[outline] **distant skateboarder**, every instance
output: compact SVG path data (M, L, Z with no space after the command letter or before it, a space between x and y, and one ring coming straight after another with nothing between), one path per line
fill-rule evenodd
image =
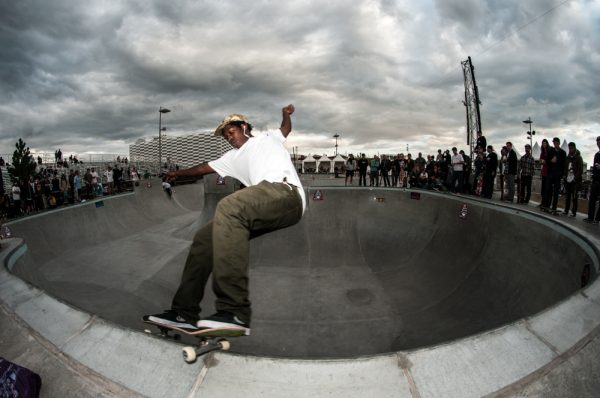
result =
M169 198L169 200L172 196L173 190L172 192L172 187L170 183L170 180L167 180L167 176L163 177L162 184L163 189L166 193Z
M260 235L296 224L301 219L306 201L305 195L289 154L283 145L292 128L291 116L296 108L290 104L282 109L282 123L279 129L269 131L264 135L255 137L251 135L252 127L244 115L232 114L226 117L215 131L215 136L221 136L230 143L233 148L219 159L187 169L168 172L167 178L186 177L196 177L215 172L223 177L231 175L247 187L225 197L218 203L213 220L199 230L194 236L178 290L172 300L171 309L161 314L143 316L144 320L187 329L218 329L243 331L246 335L250 334L251 310L248 287L249 240ZM216 296L216 313L203 319L199 319L200 305L211 272L213 277L213 289Z

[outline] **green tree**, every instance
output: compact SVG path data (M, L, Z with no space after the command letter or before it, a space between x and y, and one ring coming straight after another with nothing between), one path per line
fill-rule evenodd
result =
M30 152L30 149L26 145L24 141L20 138L15 145L16 149L13 153L12 164L8 169L11 176L20 180L21 182L29 180L29 177L35 174L36 164Z

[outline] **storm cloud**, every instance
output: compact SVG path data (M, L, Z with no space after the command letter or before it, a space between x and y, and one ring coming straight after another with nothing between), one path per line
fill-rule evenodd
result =
M480 92L483 132L496 147L511 139L519 150L526 142L524 120L531 115L538 138L558 136L579 145L587 162L595 150L595 136L600 134L600 3L596 1L495 1L461 0L418 2L384 0L272 2L206 1L110 1L26 0L0 3L0 89L4 100L0 104L0 153L9 154L20 137L34 150L51 152L60 147L64 154L94 152L127 154L130 142L157 135L159 106L173 110L163 118L169 134L178 135L212 130L227 113L246 113L258 130L279 126L281 106L295 103L294 130L287 143L303 153L333 154L334 134L338 133L341 153L406 151L432 153L455 145L466 149L466 137L463 76L460 62L471 55Z

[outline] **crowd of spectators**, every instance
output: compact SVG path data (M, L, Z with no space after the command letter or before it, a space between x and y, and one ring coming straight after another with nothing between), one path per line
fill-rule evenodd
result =
M491 199L497 182L499 186L500 199L511 203L528 204L531 196L533 178L537 170L541 180L541 210L556 214L559 194L564 192L565 202L563 214L575 217L578 209L578 199L583 188L583 161L574 141L568 144L568 154L560 146L560 139L554 138L551 146L546 139L542 140L540 159L533 158L531 145L525 145L525 154L519 159L511 142L507 142L497 154L493 146L487 144L486 138L479 131L474 148L473 159L462 150L455 148L443 151L439 148L436 154L423 156L420 151L414 160L411 154L384 155L368 158L362 153L357 159L351 154L344 162L345 185L352 184L357 173L359 186L381 187L406 187L469 194ZM83 171L82 162L72 155L64 161L60 149L55 152L54 166L43 168L42 159L38 156L36 172L28 181L14 181L11 192L6 192L0 199L0 218L15 217L80 202L102 196L122 192L124 181L137 181L140 177L135 167L128 164L127 158L117 158L114 167L107 164L102 172L91 166ZM600 150L593 160L590 200L600 198ZM585 220L596 223L600 222L600 211L597 219L595 212ZM0 167L6 163L0 156ZM143 178L149 178L150 174L146 171ZM596 141L600 149L600 140Z
M103 196L117 194L131 189L131 185L136 183L140 177L135 167L119 159L114 165L105 165L101 170L96 167L83 167L76 157L71 158L67 161L61 158L59 151L57 151L54 164L46 167L38 161L35 173L26 181L13 180L11 189L0 197L0 220L32 214L46 210L74 204L97 198Z
M541 202L538 207L542 210L554 214L559 214L557 209L559 194L563 193L566 200L562 214L576 217L578 200L584 187L583 180L583 161L581 155L574 142L568 143L568 153L561 148L559 138L554 138L551 146L546 138L542 142L541 153L538 159L533 158L530 144L524 146L524 153L519 159L511 141L505 143L498 154L492 145L488 145L485 137L479 131L474 148L473 159L462 150L455 148L443 151L438 149L437 154L424 156L420 152L414 160L411 154L384 155L368 158L363 153L357 158L350 154L344 163L345 185L353 185L353 177L358 173L358 186L383 187L408 187L475 195L488 199L492 198L496 186L499 182L500 200L511 203L526 204L530 202L533 179L537 171L541 181ZM597 195L600 196L600 177ZM595 166L591 169L594 176L596 171Z

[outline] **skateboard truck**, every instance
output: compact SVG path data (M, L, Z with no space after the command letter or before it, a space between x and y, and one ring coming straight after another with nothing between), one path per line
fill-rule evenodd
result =
M230 349L231 345L226 337L239 337L245 334L240 331L217 331L210 329L190 331L185 329L165 326L152 321L144 320L144 322L152 325L158 329L160 333L153 333L150 329L145 329L145 333L154 334L160 337L180 342L183 334L198 339L198 344L191 346L186 346L182 348L183 359L188 363L194 363L198 357L213 351L221 350L226 351Z
M221 350L226 351L230 349L231 343L226 339L222 338L218 338L202 337L201 340L197 346L189 346L183 347L182 351L183 357L186 363L191 363L195 362L198 357L213 351Z

